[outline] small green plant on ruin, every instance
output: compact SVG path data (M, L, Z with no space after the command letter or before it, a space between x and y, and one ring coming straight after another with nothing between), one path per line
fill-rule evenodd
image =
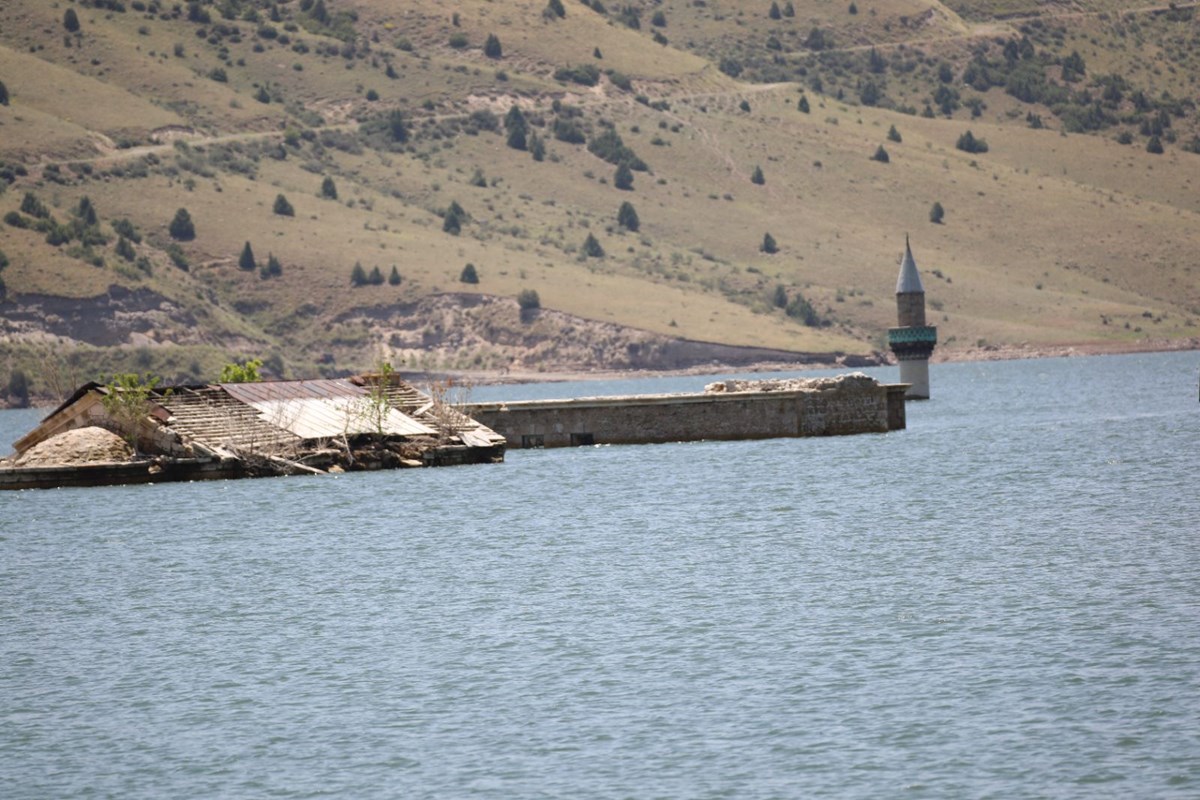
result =
M147 374L143 377L135 373L122 373L113 375L109 383L104 384L101 399L102 405L115 432L127 441L136 454L138 450L139 433L153 407L151 399L159 382L158 378Z
M219 383L244 383L261 381L260 369L264 363L259 359L248 359L241 363L233 362L223 365L219 379Z

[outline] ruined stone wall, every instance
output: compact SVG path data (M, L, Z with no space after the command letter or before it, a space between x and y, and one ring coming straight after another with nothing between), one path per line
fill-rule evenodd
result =
M740 391L686 395L672 395L475 404L465 411L484 425L505 436L510 448L685 441L712 439L727 440L784 437L838 435L885 431L897 427L893 402L889 418L888 388L868 378L869 385L861 382L827 389L774 391Z

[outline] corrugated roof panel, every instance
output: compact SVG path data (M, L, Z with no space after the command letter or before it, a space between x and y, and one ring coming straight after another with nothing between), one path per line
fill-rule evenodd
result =
M375 433L379 431L391 435L437 435L436 431L391 407L387 408L383 420L377 420L375 409L364 392L360 392L355 396L303 397L277 398L244 402L257 410L261 419L268 424L287 430L303 439L328 438L349 434Z
M290 399L366 396L367 390L344 379L324 379L318 380L261 382L251 383L224 383L219 385L227 394L244 403L251 404L257 402Z

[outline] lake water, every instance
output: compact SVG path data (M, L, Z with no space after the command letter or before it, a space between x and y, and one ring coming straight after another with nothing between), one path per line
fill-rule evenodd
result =
M933 401L910 405L907 431L852 437L517 451L503 465L249 481L0 493L0 794L7 797L799 798L1200 797L1200 352L933 366ZM479 389L473 399L700 388L710 377L616 383ZM0 441L6 445L33 425L39 413L2 412Z

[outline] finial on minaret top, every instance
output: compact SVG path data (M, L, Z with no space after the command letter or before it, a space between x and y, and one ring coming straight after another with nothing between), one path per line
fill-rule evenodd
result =
M896 294L924 293L923 286L910 248L908 235L906 233L906 249L901 263L896 290Z

